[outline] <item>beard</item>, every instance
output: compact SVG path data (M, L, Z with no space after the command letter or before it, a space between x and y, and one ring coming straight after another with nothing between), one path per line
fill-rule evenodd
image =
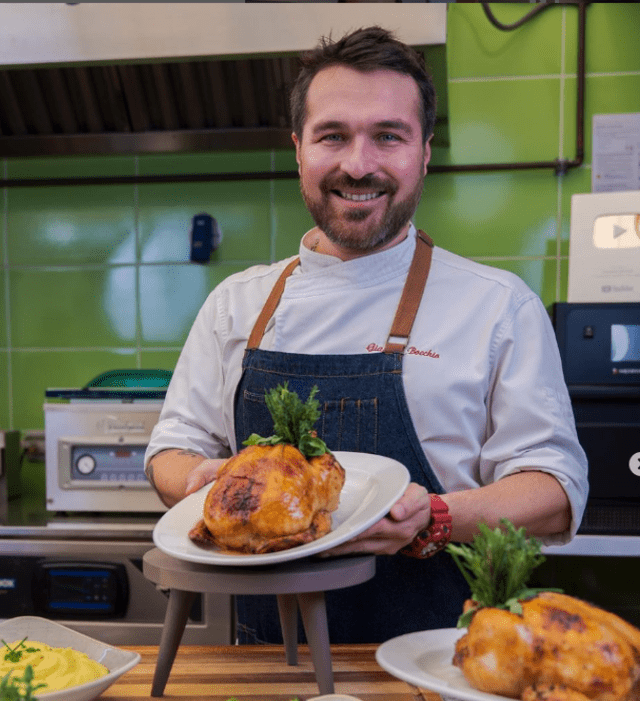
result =
M369 176L356 180L345 174L338 177L327 175L320 183L320 196L315 198L306 190L304 176L301 172L300 186L303 199L316 225L327 237L333 243L345 249L361 253L372 252L383 247L394 239L413 216L420 201L423 189L423 178L419 176L412 191L401 201L393 201L399 186L393 181ZM372 216L375 207L362 206L352 210L339 211L332 205L332 190L348 190L352 188L359 188L383 192L388 201L382 214L378 219Z

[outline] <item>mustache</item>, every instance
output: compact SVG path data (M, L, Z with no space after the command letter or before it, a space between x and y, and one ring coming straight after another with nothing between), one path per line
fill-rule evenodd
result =
M397 189L397 185L392 181L388 180L384 180L375 176L367 175L359 179L354 179L346 173L336 177L328 176L324 178L320 188L326 192L333 190L356 188L370 189L383 192L387 192L391 194L395 193Z

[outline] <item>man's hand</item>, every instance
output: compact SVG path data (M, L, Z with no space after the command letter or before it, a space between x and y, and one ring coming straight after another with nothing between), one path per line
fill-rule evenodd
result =
M393 555L413 540L418 533L424 529L429 522L431 516L430 509L430 497L428 491L423 487L415 483L411 483L401 498L391 508L389 514L361 534L341 545L321 553L322 556L333 556L360 553L369 553L379 555Z
M147 466L147 478L158 494L163 503L168 507L172 507L187 495L196 491L206 484L214 479L221 464L226 461L222 459L208 459L201 455L192 451L176 449L168 449L153 456Z
M447 503L452 519L452 540L456 542L471 542L478 531L478 523L483 522L492 529L498 526L501 518L507 518L517 527L526 527L528 534L539 538L549 534L562 533L569 529L571 514L568 499L561 485L553 475L534 470L515 473L487 486L447 493L440 496ZM430 520L430 497L426 489L412 482L402 497L391 509L389 514L369 529L346 543L326 551L320 555L329 556L360 553L394 554L414 539L416 535L426 527Z
M185 496L195 492L207 484L214 480L220 467L227 460L221 459L205 459L188 473L185 485Z

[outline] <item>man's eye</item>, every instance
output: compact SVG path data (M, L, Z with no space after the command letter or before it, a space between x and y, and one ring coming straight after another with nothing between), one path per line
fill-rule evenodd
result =
M390 142L388 143L399 141L400 139L396 134L386 133L385 134L381 134L379 138L382 142Z
M321 140L323 141L336 142L343 140L343 139L342 135L338 134L328 134L324 136L323 136Z

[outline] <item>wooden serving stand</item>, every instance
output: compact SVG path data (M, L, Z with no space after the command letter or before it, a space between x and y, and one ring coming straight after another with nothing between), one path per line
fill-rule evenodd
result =
M286 660L289 665L297 665L297 613L299 607L320 694L335 693L324 592L356 585L371 579L375 574L375 555L354 556L324 560L308 558L265 566L214 566L180 560L153 548L143 556L143 572L145 577L160 587L170 591L151 692L152 697L162 697L179 646L193 601L197 593L211 592L230 595L273 594L277 597Z

